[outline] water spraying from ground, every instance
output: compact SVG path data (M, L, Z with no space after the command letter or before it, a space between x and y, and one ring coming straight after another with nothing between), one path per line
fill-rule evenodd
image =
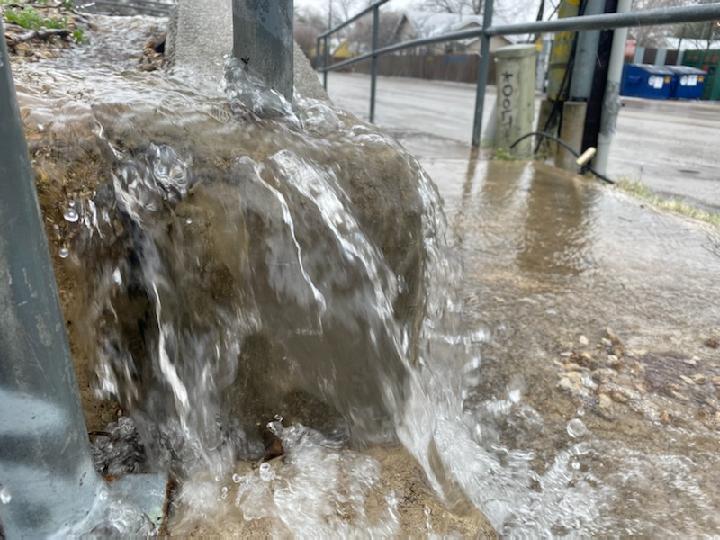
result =
M677 455L619 447L598 433L588 405L575 408L532 362L544 354L539 348L520 349L500 368L493 349L515 321L530 321L519 299L514 312L498 310L500 295L524 291L528 282L504 283L500 259L511 255L498 216L518 211L517 185L487 181L483 208L465 208L474 188L460 198L445 192L452 218L449 230L437 188L419 165L396 141L326 102L296 94L293 107L265 89L230 61L224 88L200 84L189 72L140 73L127 50L139 50L152 22L149 18L96 18L97 30L87 50L70 52L59 60L16 66L15 73L66 313L78 368L94 370L93 395L84 394L87 411L101 399L118 405L123 414L106 429L93 430L96 466L106 475L169 469L177 480L168 532L179 534L264 534L308 536L492 535L483 516L504 536L718 531L703 481L688 480L699 463ZM561 231L567 222L577 226L561 249L552 230L538 242L528 236L514 263L544 286L564 290L591 265L592 253L582 232L584 201L600 195L584 187L561 202L555 208ZM660 507L632 505L635 517L617 510L627 495L666 493L647 484L648 470L662 469L665 483L676 486L695 521L663 520ZM564 386L578 394L597 390L597 371L577 369ZM453 173L429 166L439 182ZM495 276L502 287L483 288Z

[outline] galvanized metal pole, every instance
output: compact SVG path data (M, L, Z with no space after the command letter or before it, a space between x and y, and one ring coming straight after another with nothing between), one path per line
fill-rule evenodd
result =
M627 33L627 28L615 29L608 69L607 82L603 105L598 142L598 152L594 161L595 168L600 174L607 175L607 169L611 142L616 129L617 116L620 108L620 99L619 94L624 62ZM629 12L632 7L632 0L618 0L617 14Z
M328 72L327 68L329 65L328 39L327 34L324 38L323 59L323 69L324 67L323 76L323 86L326 92L328 88Z
M0 39L0 195L0 300L0 523L7 538L45 537L84 518L92 506L101 481L93 469L86 431L52 268L18 108L5 41ZM5 30L0 18L0 36Z
M580 32L577 41L577 46L573 65L569 96L571 101L587 101L590 95L595 67L598 54L599 31L598 30ZM605 9L605 0L587 0L583 16L589 16L604 13Z
M252 72L262 78L267 85L291 101L293 89L293 0L233 0L233 55L244 62Z
M488 78L490 62L490 36L484 31L480 37L481 42L478 78L473 125L472 142L472 147L479 147L481 143L482 133L482 124L484 108L484 103ZM494 4L492 0L484 0L483 27L483 31L487 30L492 25L493 11Z
M371 62L371 80L370 103L369 120L372 124L374 121L375 107L377 70L378 56L373 54ZM372 48L374 54L378 47L379 25L379 6L374 4L373 9Z

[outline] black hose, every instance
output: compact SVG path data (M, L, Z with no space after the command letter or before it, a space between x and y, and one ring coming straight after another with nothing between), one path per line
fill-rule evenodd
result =
M509 148L512 149L516 147L520 142L530 137L535 136L553 140L577 158L581 155L567 143L558 137L548 133L537 131L533 131L524 135L511 144ZM585 168L605 183L614 185L615 181L600 173L590 166L586 164Z

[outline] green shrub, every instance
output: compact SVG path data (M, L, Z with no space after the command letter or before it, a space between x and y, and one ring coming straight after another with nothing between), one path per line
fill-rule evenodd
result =
M36 10L27 6L26 8L12 9L5 9L4 16L6 22L16 24L24 28L31 30L38 30L42 28L53 29L63 29L67 28L67 18L48 18L44 17Z

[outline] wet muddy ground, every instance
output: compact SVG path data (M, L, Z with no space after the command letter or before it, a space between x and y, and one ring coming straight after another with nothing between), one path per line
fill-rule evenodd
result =
M598 511L588 532L661 534L676 533L719 533L720 522L714 510L720 505L718 444L720 432L720 308L717 301L720 290L720 233L705 225L647 208L639 201L588 178L575 177L540 163L490 160L448 140L402 134L400 139L418 158L436 182L445 201L451 240L465 270L461 287L468 328L484 328L490 336L483 348L480 382L465 402L468 409L481 408L484 401L517 393L542 417L541 426L532 429L505 424L499 439L510 448L533 449L536 470L548 471L559 450L574 440L587 440L593 450L568 467L566 481L602 485L609 499L587 493L587 504Z

